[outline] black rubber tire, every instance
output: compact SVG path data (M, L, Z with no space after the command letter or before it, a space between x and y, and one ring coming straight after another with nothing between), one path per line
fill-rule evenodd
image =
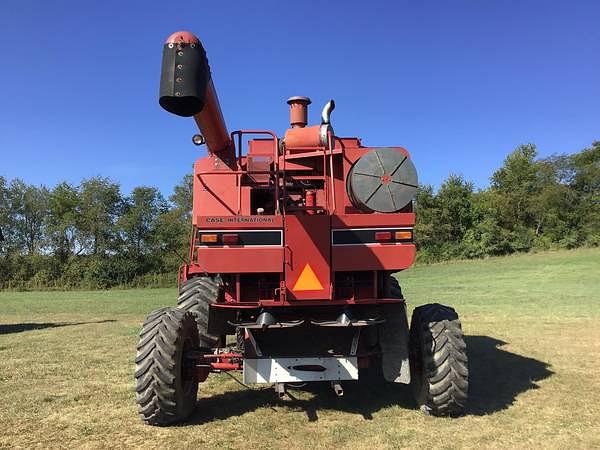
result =
M192 314L175 308L163 308L152 312L144 322L137 347L135 378L136 399L140 416L143 422L150 425L162 426L182 421L191 414L196 404L198 388L198 382L193 370L193 360L188 361L183 357L184 353L198 348L198 337L196 323Z
M410 330L410 354L411 382L416 400L421 410L428 415L457 417L465 412L468 395L468 363L465 343L459 317L453 308L438 304L429 304L415 308L413 313Z
M386 297L404 299L400 285L398 281L393 275L389 275L389 279L388 288L386 293Z
M236 347L237 351L243 355L245 351L245 329L241 327L237 327L236 330Z
M215 348L221 344L221 337L217 335L208 334L209 309L211 304L221 301L223 293L223 283L220 276L197 276L189 279L181 285L177 304L177 308L193 313L197 324L200 346L207 348Z
M360 370L359 377L367 378L370 382L377 383L387 383L383 370L383 354L376 356L371 356L368 368ZM385 324L372 327L365 327L361 332L360 340L362 338L367 349L382 352L381 343L383 336ZM380 293L386 298L394 298L403 299L402 291L399 282L392 274L388 274L387 284L385 278L383 285L385 288ZM395 306L389 305L388 308L406 308L401 304L396 304ZM395 329L393 332L396 333Z

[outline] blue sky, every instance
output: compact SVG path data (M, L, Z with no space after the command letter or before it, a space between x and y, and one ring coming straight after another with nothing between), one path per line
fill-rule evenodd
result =
M192 146L190 138L196 129L192 120L169 115L160 108L157 100L162 44L170 32L185 29L195 32L205 44L223 111L230 130L245 128L270 128L282 135L288 125L288 96L307 95L314 101L308 117L316 124L322 105L330 98L337 100L332 122L338 136L360 136L366 146L402 145L413 155L421 182L437 185L451 172L461 174L479 186L486 186L492 173L515 146L533 141L542 155L580 150L600 138L600 2L596 1L339 1L229 1L225 2L41 1L2 1L0 7L0 176L51 186L63 180L75 183L88 176L103 175L120 182L125 192L138 185L157 185L167 196L204 150Z

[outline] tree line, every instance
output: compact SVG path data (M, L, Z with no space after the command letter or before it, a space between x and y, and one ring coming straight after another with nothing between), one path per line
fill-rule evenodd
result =
M0 175L0 288L25 289L55 288L60 289L141 286L169 286L175 284L177 269L188 253L192 197L192 175L186 175L166 199L157 188L144 186L134 188L130 195L124 195L118 184L108 178L96 177L84 180L77 186L64 182L51 189L27 184L19 179L7 180ZM490 187L475 190L474 184L459 175L450 175L436 191L429 185L420 186L415 203L417 218L415 237L418 247L418 259L426 263L457 258L474 258L543 249L600 245L600 140L575 154L562 154L538 159L536 147L531 144L520 146L507 156L502 166L492 174Z
M506 157L502 166L492 174L490 187L476 191L473 184L458 175L450 175L435 193L431 186L420 186L416 198L417 224L415 234L421 260L429 262L458 258L475 258L529 251L536 249L569 248L600 245L600 141L595 141L591 147L570 155L564 154L538 159L535 144L521 145Z
M177 185L169 198L165 199L157 188L144 186L134 188L129 196L123 195L118 184L106 178L96 177L84 180L77 186L64 182L51 189L26 184L21 179L14 179L9 183L0 176L0 227L2 234L0 245L0 288L87 288L91 289L121 286L161 286L174 284L178 267L186 258L191 220L192 176L188 175Z

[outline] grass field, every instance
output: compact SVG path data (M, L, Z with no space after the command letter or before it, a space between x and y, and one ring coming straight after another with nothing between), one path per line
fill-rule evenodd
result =
M300 448L331 447L376 448L396 447L599 448L600 440L600 248L415 267L398 275L411 308L434 300L455 306L461 316L468 346L471 378L469 413L460 419L425 418L415 407L407 387L395 385L373 386L364 382L345 385L345 397L336 399L328 387L318 386L292 392L293 397L278 401L270 388L260 386L250 392L225 375L213 375L201 387L196 412L188 423L178 427L156 428L142 425L137 416L133 390L133 361L139 328L146 314L157 307L174 303L175 291L171 289L86 292L0 293L0 447L242 447L246 448L273 447Z

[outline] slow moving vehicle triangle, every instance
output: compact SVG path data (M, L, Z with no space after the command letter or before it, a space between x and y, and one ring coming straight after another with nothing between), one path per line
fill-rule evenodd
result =
M323 290L323 286L315 274L311 266L307 263L302 271L295 284L292 290L296 291Z

